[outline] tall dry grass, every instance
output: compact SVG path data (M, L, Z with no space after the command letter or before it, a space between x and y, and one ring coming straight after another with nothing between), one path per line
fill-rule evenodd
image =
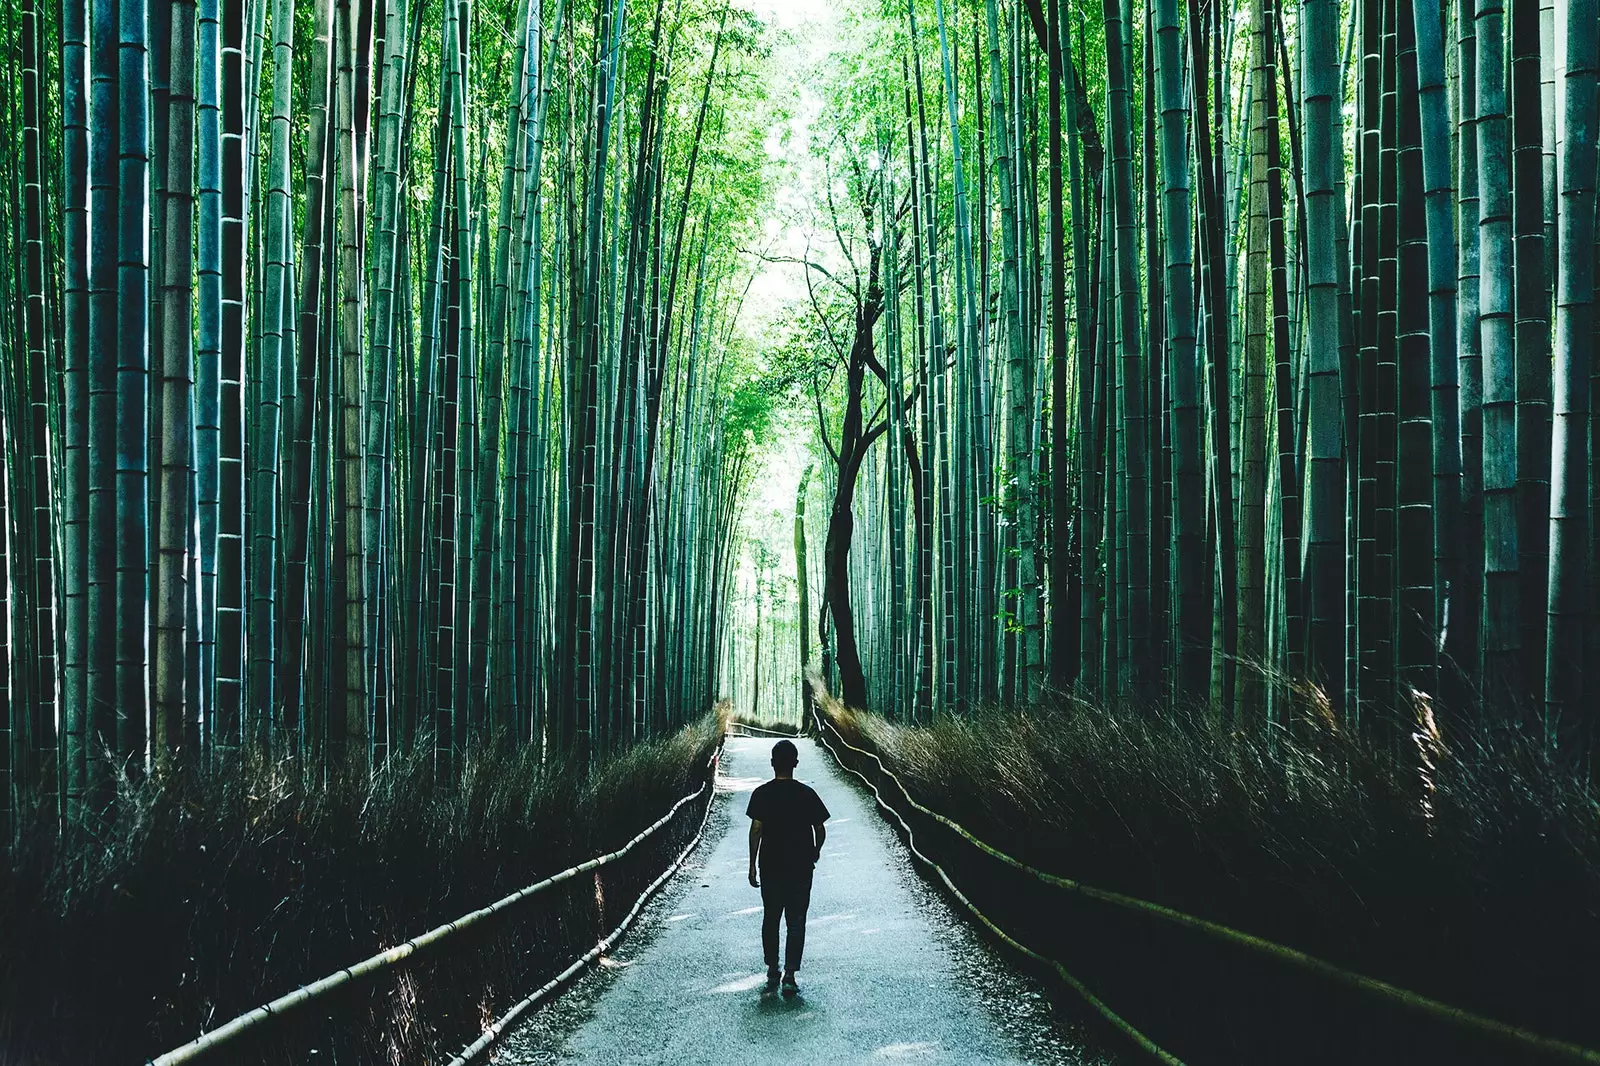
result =
M880 753L921 802L960 822L975 835L1041 869L1221 922L1456 1005L1594 1047L1600 1041L1600 805L1574 772L1545 758L1538 743L1514 728L1487 729L1441 721L1425 704L1403 752L1378 751L1338 731L1314 703L1300 706L1295 730L1233 725L1202 709L1162 711L1072 700L1022 709L989 708L915 728L830 706L844 735Z
M640 744L586 772L539 760L535 751L488 744L469 753L458 782L436 779L426 749L390 760L370 781L307 782L290 764L248 759L161 779L127 782L103 825L64 835L38 824L0 872L0 1063L139 1062L259 1004L626 841L704 779L702 769L724 724L719 712L663 740ZM693 834L703 807L691 803L662 835L596 880L580 878L515 910L506 919L374 984L310 1009L242 1059L232 1048L219 1061L305 1061L310 1051L358 1062L423 1061L465 1043L482 1019L493 1016L593 944Z

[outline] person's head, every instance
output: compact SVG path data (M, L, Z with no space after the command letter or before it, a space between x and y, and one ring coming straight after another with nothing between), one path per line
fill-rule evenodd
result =
M790 776L798 763L798 754L796 746L790 740L779 740L772 749L771 764L778 776Z

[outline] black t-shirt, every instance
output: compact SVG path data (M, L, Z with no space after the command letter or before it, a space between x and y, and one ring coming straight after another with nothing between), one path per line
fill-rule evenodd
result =
M829 817L829 812L815 791L799 781L779 778L766 782L753 790L746 814L763 825L759 850L759 863L763 870L809 870L817 857L811 826L823 824Z

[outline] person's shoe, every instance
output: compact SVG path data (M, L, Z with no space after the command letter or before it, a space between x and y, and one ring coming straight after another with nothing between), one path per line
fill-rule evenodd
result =
M788 972L783 976L782 983L782 994L785 996L791 996L796 995L799 990L794 972Z
M764 990L764 994L771 994L778 991L780 978L779 971L775 968L768 971L766 984Z

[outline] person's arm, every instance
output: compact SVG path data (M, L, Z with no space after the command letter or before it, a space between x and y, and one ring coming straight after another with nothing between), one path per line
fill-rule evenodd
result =
M748 877L751 887L760 887L757 875L757 859L762 833L762 824L760 820L753 818L749 834L749 864Z
M811 818L815 844L814 862L820 861L820 853L826 838L826 829L824 823L830 818L830 813L821 799L813 789L811 793L812 813Z

